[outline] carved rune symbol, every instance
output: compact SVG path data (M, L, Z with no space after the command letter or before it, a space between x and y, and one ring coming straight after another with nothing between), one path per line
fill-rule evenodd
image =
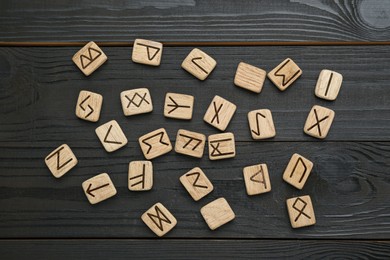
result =
M164 145L169 146L169 143L167 143L163 141L164 133L165 132L160 132L158 133L157 133L153 135L142 140L142 144L143 143L149 147L146 153L146 154L150 154L148 153L150 152L152 148L152 144L147 143L146 141L154 138L158 136L160 136L159 140L159 144L160 143Z
M192 58L191 61L193 63L206 74L208 74L208 72L196 62L195 61L203 59L202 57L194 57L196 58Z
M334 73L332 72L330 75L330 76L327 86L325 93L325 96L327 96L331 83L333 76Z
M251 181L263 184L265 189L267 189L267 185L265 179L264 173L262 165L260 165L260 170L255 173L255 174L250 177L250 179ZM257 179L255 179L256 176L261 174L261 180Z
M287 79L288 74L292 74L288 72L290 71L282 72L281 71L290 61L291 60L287 60L274 74L276 76L282 77L283 78L282 82L282 86L283 86L287 85L290 81L294 79L297 74L299 74L300 70L298 70L292 75L288 78Z
M140 178L142 179L138 182L131 185L131 187L133 187L137 185L142 184L142 189L144 189L145 183L145 167L146 167L144 163L143 165L143 169L142 173L138 175L131 178L129 179L131 180L138 179L136 178Z
M91 47L89 47L88 50L88 57L85 55L84 54L80 56L80 61L83 69L85 69L100 56L101 56L102 53L98 50L95 49Z
M53 157L55 155L57 155L57 162L56 169L59 170L69 163L74 159L72 158L71 158L65 162L60 165L60 154L62 149L63 151L64 147L61 147L61 148L54 152L46 158L47 161Z
M129 98L126 94L125 96L128 100L129 102L127 106L128 109L130 105L133 104L137 107L140 107L143 102L148 103L146 104L150 104L150 103L146 98L147 93L145 92L142 97L137 91L132 97L133 98ZM134 100L136 98L139 97L139 99L140 99L138 103L135 103Z
M90 97L90 95L88 95L79 105L79 106L83 111L87 111L86 110L85 106L84 108L83 105ZM89 104L87 105L90 110L90 112L84 117L87 118L94 112L94 110Z
M109 127L104 139L103 142L107 143L118 144L122 144L122 142L120 142L113 140L108 140L108 137L111 131L112 127L112 125L109 126L111 127Z
M181 108L191 108L191 106L185 105L179 105L171 96L167 97L174 103L172 104L167 104L168 107L173 107L173 109L172 109L167 113L169 114L176 110L176 109Z
M312 218L304 212L305 208L306 208L307 204L305 201L298 197L295 201L293 205L292 206L295 210L299 212L298 216L296 217L294 221L296 222L300 217L302 215L306 216L309 220L310 219ZM303 203L303 206L301 208L297 208L296 205L299 202Z
M194 173L190 173L186 175L187 177L191 176L196 175L196 177L192 185L195 187L206 189L209 187L202 185L200 185L197 183L200 177L200 173L198 172L192 172Z
M319 120L318 116L317 111L318 110L314 109L315 119L316 119L316 123L312 125L312 126L307 129L309 131L315 127L317 126L319 136L322 136L320 125L321 122L329 118L329 116L328 115Z
M306 173L307 169L307 167L303 161L302 158L298 158L298 160L297 160L293 169L290 175L290 179L292 177L295 172L295 170L297 169L299 162L304 168L304 170L300 179L299 180L299 184L302 181Z
M234 152L221 152L219 149L220 144L223 142L228 142L233 140L230 138L227 139L223 139L219 140L211 141L210 144L213 149L211 153L211 157L212 156L216 157L221 156L234 154Z
M92 183L90 183L87 189L86 193L91 196L94 197L95 197L94 193L93 195L92 192L100 189L110 185L109 183L104 184L95 188L91 189Z
M186 138L189 138L189 141L185 143L183 147L181 148L186 148L194 139L196 143L197 142L195 146L190 150L194 150L193 151L202 143L202 140L197 138L182 134L180 134L178 135Z
M214 100L213 105L213 106L215 113L215 114L211 121L212 124L215 121L213 120L217 120L217 124L219 124L220 123L219 118L219 113L223 106L223 104L219 104L221 105L217 108L216 106L216 102Z
M262 118L266 118L264 115L258 112L256 114L256 122L257 130L255 131L256 130L251 130L253 133L260 136L260 129L259 120L259 116L264 117Z
M162 222L167 222L165 223L171 224L172 223L168 218L160 209L158 206L155 206L156 215L149 213L147 213L148 216L158 228L162 231L164 231L163 224Z
M150 60L150 61L154 59L159 52L160 50L161 49L153 46L152 46L140 43L137 43L137 45L143 46L147 48L148 59ZM152 55L153 50L154 52ZM151 51L152 48L152 53Z

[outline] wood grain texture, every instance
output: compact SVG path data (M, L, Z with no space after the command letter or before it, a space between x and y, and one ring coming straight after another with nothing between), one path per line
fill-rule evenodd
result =
M184 42L193 41L259 41L263 42L330 41L388 41L390 37L390 4L388 0L362 1L355 0L336 2L293 0L295 1L262 1L250 0L243 3L232 0L226 1L198 1L194 0L174 1L160 1L156 0L148 1L139 0L131 1L109 2L101 0L89 1L69 1L65 3L59 0L47 2L22 0L16 4L11 0L7 0L0 3L0 41L30 42L37 41L85 42L92 40L101 42L114 41L128 42L138 38L150 39L165 42L180 41Z

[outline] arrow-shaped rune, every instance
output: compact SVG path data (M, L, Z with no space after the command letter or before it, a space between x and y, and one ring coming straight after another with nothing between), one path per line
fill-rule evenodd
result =
M189 108L192 106L184 105L179 105L171 96L167 97L174 103L172 104L167 104L168 107L173 107L173 109L172 109L167 113L169 114L176 110L176 109L181 108Z
M146 154L150 154L149 153L152 148L152 144L147 143L146 141L151 139L157 136L160 136L159 143L160 143L164 145L169 146L169 143L167 143L162 140L164 136L164 132L160 132L158 133L146 138L147 139L142 140L142 144L143 143L149 147Z
M112 128L112 126L111 124L108 130L104 139L104 142L107 143L118 144L122 144L122 142L115 141L109 140L107 139Z
M260 135L260 131L259 120L259 116L263 116L261 117L265 118L267 117L262 114L258 112L256 114L256 123L257 129L256 131L252 130L251 130L254 134L259 135Z
M87 189L86 193L91 196L94 197L96 196L93 194L92 193L93 191L98 190L104 187L109 186L109 183L104 184L95 188L91 189L92 183L90 183Z
M88 95L79 105L79 106L83 111L87 111L86 110L85 106L84 108L83 105L90 97L90 95ZM89 118L87 117L90 116L94 111L94 110L88 103L88 107L91 111L85 116L85 118Z
M196 62L194 61L199 60L200 60L203 58L201 57L194 57L196 58L192 58L191 61L192 62L200 69L205 73L208 74L208 72Z
M198 181L200 177L200 173L199 172L196 172L192 173L185 175L188 177L193 175L197 175L193 183L194 188L195 187L207 189L208 187L203 185L199 185L198 182Z

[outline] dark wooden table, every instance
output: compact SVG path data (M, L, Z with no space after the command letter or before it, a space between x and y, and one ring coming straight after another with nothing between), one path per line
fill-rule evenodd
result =
M2 259L91 259L136 258L199 259L203 257L221 258L326 258L342 257L389 258L390 251L390 4L388 0L364 1L192 1L116 1L66 1L6 1L0 3L0 253ZM155 183L152 191L143 193L130 192L127 187L127 170L129 161L143 159L137 140L140 135L164 126L173 142L178 128L202 132L207 135L219 132L202 120L208 105L216 93L237 104L237 112L227 130L235 133L237 154L234 159L211 162L206 154L202 159L194 159L171 152L153 161L155 169ZM255 94L233 86L233 79L238 62L244 61L269 71L287 56L291 58L304 70L301 78L285 92L280 92L267 78L262 93ZM286 199L298 195L311 195L318 223L314 226L295 230L291 228L285 204ZM159 240L140 219L142 213L159 200L178 218L178 226ZM73 54L89 40L97 41L109 58L108 62L89 77L85 77L71 61ZM140 87L148 87L153 97L154 110L151 114L127 117L122 114L119 97L120 91ZM315 103L335 110L336 115L330 134L322 141L306 136L303 127L308 112ZM116 197L94 206L89 204L81 187L82 181L102 172L109 173L119 192ZM210 231L199 213L201 206L219 197L226 197L236 214L236 220L215 231ZM79 160L78 166L61 179L54 179L44 164L44 157L62 143L70 144ZM282 173L291 155L296 152L305 155L314 162L313 172L303 190L299 191L282 180ZM246 195L242 172L242 167L259 163L268 163L273 191L263 195L250 197ZM166 91L195 95L194 117L191 121L172 120L163 117L163 104ZM181 69L180 64L193 47L199 47L217 60L217 68L203 83ZM268 107L273 113L277 136L271 140L254 142L250 136L247 120L247 111ZM201 167L213 183L216 190L199 202L194 202L179 182L179 176L195 166ZM164 42L165 47L160 68L136 64L131 61L132 42L138 37ZM75 105L79 91L85 89L104 95L103 110L98 124L83 121L74 116ZM105 152L94 132L97 126L112 119L118 120L129 140L127 147L110 154ZM319 72L326 68L340 72L345 78L337 101L329 102L314 97L314 88Z

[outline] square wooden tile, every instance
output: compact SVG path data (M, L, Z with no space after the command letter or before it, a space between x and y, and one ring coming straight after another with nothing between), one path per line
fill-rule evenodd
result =
M45 162L50 171L55 178L59 178L65 174L77 165L78 161L76 157L73 153L70 147L66 144L63 144L57 148L52 152L45 158Z
M302 73L302 71L298 66L292 59L288 58L281 63L271 71L268 74L268 78L282 91L283 91L289 87Z
M271 191L271 186L267 165L265 164L257 164L259 165L248 166L243 169L243 173L246 189L248 195L255 195L265 193Z
M75 54L72 59L73 61L82 72L87 76L91 74L103 64L107 59L107 57L101 49L92 41L88 43Z
M112 197L116 195L117 191L108 174L107 173L104 173L97 175L83 182L82 185L84 191L87 198L91 204L96 204L107 199Z
M156 203L143 214L141 218L146 225L158 236L160 237L164 235L174 228L176 226L177 222L176 218L169 211L169 210L160 203Z
M335 113L333 110L320 106L317 105L313 106L307 118L304 128L304 132L309 135L317 138L322 139L326 138L327 135L331 127L333 121L334 119Z
M128 189L132 191L146 191L152 189L153 183L153 166L151 161L133 161L129 163L128 178Z
M237 68L234 80L234 84L239 87L249 90L256 93L260 93L262 89L266 76L266 71L252 65L242 62L240 62Z
M112 152L117 150L126 145L128 141L126 137L118 123L114 120L112 120L102 125L95 129L95 131L97 135L103 146L107 152Z
M297 228L314 225L316 222L316 220L312 203L310 196L306 195L307 196L302 196L288 199L287 202L287 207L289 215L291 225L293 228Z
M207 54L199 49L195 48L188 55L182 63L181 67L191 74L201 80L205 80L216 66L217 62L211 57Z
M222 134L218 134L210 135L208 138L209 160L217 160L235 157L236 152L235 151L235 143L234 134L232 133L220 133Z
M261 139L265 139L274 137L276 134L271 111L267 109L261 109L257 110L249 111L248 115L248 119L250 131L253 139L257 140Z
M194 101L194 97L190 95L181 94L175 93L167 93L165 97L164 112L164 117L188 120L192 119Z
M221 97L217 95L213 98L213 99L204 116L204 121L224 132L230 122L236 110L236 105Z
M328 70L324 69L326 70L322 70L317 81L316 87L315 90L315 95L320 98L327 100L331 100L331 101L336 99L340 90L342 84L343 78L341 74L334 71Z
M162 54L163 48L163 43L148 40L140 39L136 39L133 46L132 58L133 62L148 65L155 66L159 66L161 61Z
M183 129L179 129L177 133L176 141L175 146L175 151L178 153L198 158L200 158L203 156L205 144L206 142L206 136L200 133L188 131Z
M311 161L300 155L295 153L291 158L284 172L283 176L283 180L290 184L298 189L302 189L306 182L310 174L313 167L313 163Z
M205 174L199 167L196 167L191 170L185 174L180 177L180 181L185 188L193 199L197 201L204 197L208 194L213 190L213 186L212 184Z
M153 110L153 106L151 96L149 90L146 88L137 88L139 89L134 89L121 92L120 97L121 99L122 109L125 116L129 116L139 114L148 113L152 111Z
M165 129L161 128L144 135L139 138L139 143L142 151L146 159L150 160L160 156L169 152L172 150L172 146L167 133Z
M231 221L235 218L235 214L228 203L225 198L220 198L213 201L201 208L201 213L207 224L211 230L214 230L227 223Z
M75 112L77 117L84 120L93 122L97 122L99 120L103 99L102 95L92 92L84 90L80 91L77 103Z

